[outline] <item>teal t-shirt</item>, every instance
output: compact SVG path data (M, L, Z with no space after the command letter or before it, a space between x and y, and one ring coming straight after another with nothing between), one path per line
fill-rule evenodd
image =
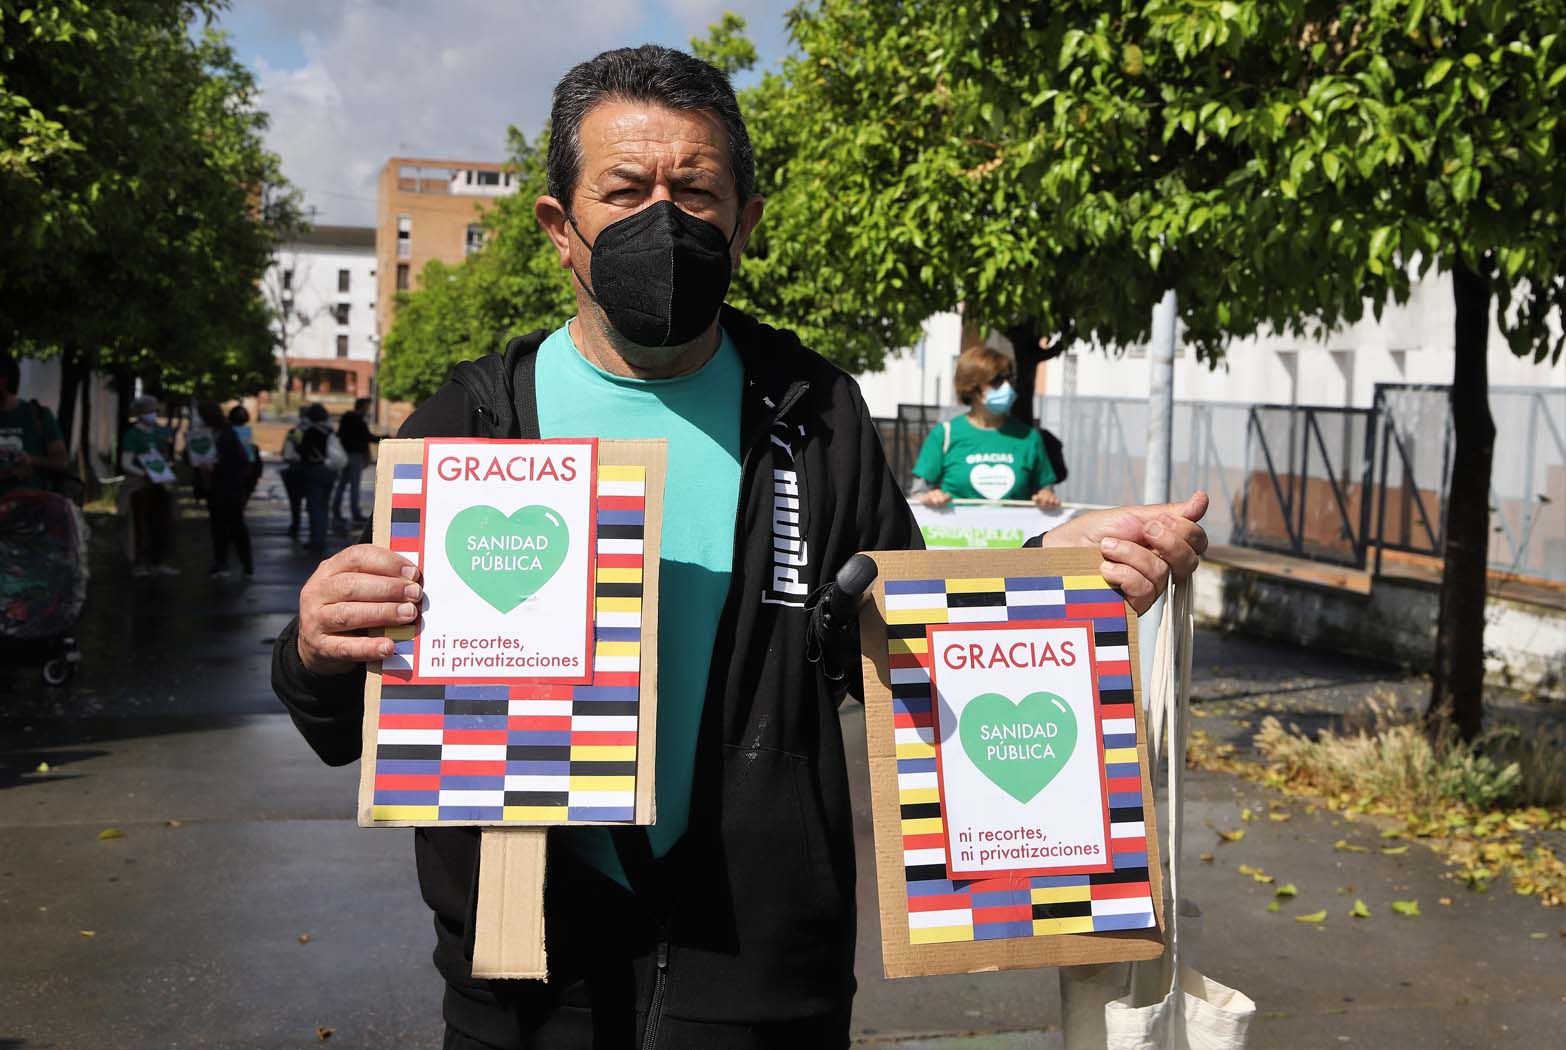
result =
M706 692L713 642L732 574L739 487L741 361L726 332L715 355L699 371L672 379L644 380L613 376L587 361L576 348L566 325L545 339L537 355L535 380L541 438L665 439L668 443L660 561L656 794L657 822L647 830L653 853L661 857L683 835L688 823L697 733ZM578 852L612 877L626 881L606 828L569 829L565 837Z
M949 427L938 424L929 434L914 465L913 474L957 499L1031 499L1037 491L1054 483L1056 478L1045 451L1040 431L1010 416L996 429L977 428L966 414L949 420Z

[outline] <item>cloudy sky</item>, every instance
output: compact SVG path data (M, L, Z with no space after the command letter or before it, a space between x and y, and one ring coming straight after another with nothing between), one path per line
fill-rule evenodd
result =
M238 57L256 71L262 91L262 107L272 116L268 144L282 157L285 174L304 191L319 223L373 224L376 175L392 155L503 160L507 125L514 124L530 135L540 130L548 114L550 88L568 67L607 48L653 42L682 47L729 9L745 17L764 66L775 65L788 47L783 17L793 0L293 0L236 0L219 24L231 34Z

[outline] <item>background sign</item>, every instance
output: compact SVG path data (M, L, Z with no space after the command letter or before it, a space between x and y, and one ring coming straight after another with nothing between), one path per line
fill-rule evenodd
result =
M1065 506L1052 511L1042 511L1030 503L955 503L939 509L927 507L915 500L910 500L911 509L928 549L1020 548L1026 539L1059 526L1083 508Z

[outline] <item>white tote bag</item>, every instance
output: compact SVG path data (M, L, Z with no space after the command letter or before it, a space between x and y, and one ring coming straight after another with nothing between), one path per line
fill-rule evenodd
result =
M1180 906L1168 908L1168 945L1159 960L1060 969L1066 1050L1243 1050L1256 1004L1242 993L1211 980L1187 965L1200 930L1200 911L1179 897L1183 812L1182 792L1193 629L1190 586L1171 585L1158 633L1149 692L1150 758L1156 770L1161 742L1169 750L1167 844L1170 898Z

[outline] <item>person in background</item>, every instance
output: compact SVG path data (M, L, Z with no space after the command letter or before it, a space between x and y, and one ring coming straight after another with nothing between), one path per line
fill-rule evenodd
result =
M308 425L306 414L309 405L301 407L297 423L286 435L280 453L285 464L280 473L289 504L290 518L288 536L296 541L299 537L301 512L305 499L305 472L300 449L302 439Z
M249 489L250 462L248 453L217 403L204 400L197 405L197 416L213 438L215 454L210 463L201 468L206 476L205 489L214 554L209 576L228 577L228 547L233 546L245 576L250 577L254 572L249 533L242 516Z
M246 500L252 495L262 475L263 466L258 446L254 443L253 432L249 422L250 418L248 411L242 404L236 404L228 413L228 423L246 453L248 464L248 479L246 493Z
M120 466L127 479L119 491L123 507L128 505L132 523L133 576L178 575L180 570L166 563L175 517L174 482L170 464L173 440L170 431L158 423L158 401L153 396L142 395L133 399L130 406L131 424L121 436Z
M334 527L341 532L347 531L348 522L343 519L342 506L345 491L349 494L353 528L361 528L367 520L361 511L360 476L368 464L370 445L380 439L370 431L365 416L371 403L369 398L358 398L352 409L343 413L340 418L337 433L348 459L347 464L339 474L332 498L332 519Z
M330 427L328 410L322 405L313 403L304 407L304 420L300 428L299 449L303 491L309 523L310 538L306 548L313 551L323 551L326 544L328 505L337 474L327 464L330 439L334 436Z
M1015 373L1012 358L990 347L978 346L962 351L955 368L954 389L960 402L968 407L967 413L942 423L930 432L913 467L916 484L914 494L925 506L942 507L953 499L1030 500L1042 509L1054 509L1061 504L1052 487L1056 479L1039 431L1009 414L1017 394L1012 383Z
M20 400L20 365L10 355L0 355L0 495L17 488L34 486L39 468L63 472L68 467L68 453L55 416L35 400Z

